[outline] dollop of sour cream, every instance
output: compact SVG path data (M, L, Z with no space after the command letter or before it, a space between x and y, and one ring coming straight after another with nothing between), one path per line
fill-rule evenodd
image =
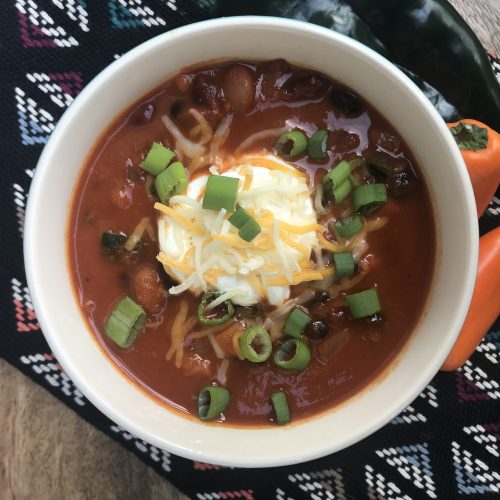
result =
M221 291L236 304L252 305L264 300L275 306L280 305L289 298L291 285L299 281L301 275L311 266L310 259L313 248L319 244L317 234L318 225L306 174L274 157L264 155L252 158L225 171L221 175L239 178L237 204L247 210L260 224L262 231L255 239L248 243L240 238L237 230L228 220L230 213L202 209L202 200L209 174L199 175L190 181L185 195L174 196L169 199L169 211L158 218L158 231L160 251L159 258L168 274L180 284L170 289L170 293L177 294L189 290L196 294L206 291ZM212 166L210 171L215 174L220 173Z

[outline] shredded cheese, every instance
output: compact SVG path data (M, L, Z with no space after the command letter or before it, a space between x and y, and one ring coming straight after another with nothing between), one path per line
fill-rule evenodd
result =
M211 302L205 307L205 310L209 310L213 309L227 300L228 300L239 294L247 292L245 291L247 290L239 288L237 288L228 291L222 294Z
M164 214L170 217L188 229L193 233L199 235L203 235L204 231L200 227L196 226L187 218L179 214L177 211L158 202L155 202L154 208Z
M326 250L328 250L332 252L342 252L348 250L349 246L349 243L345 244L333 243L326 239L323 234L319 234L318 236L320 241L321 247L322 248Z
M266 157L255 158L249 157L251 158L245 158L245 162L244 167L256 165L267 168L271 170L278 170L286 173L289 175L296 177L303 177L307 175L306 173L298 170L287 164L284 164Z
M284 277L280 276L266 280L266 285L273 286L297 285L306 281L317 281L321 280L325 278L325 273L320 271L314 271L301 271L297 273L293 273L292 278L287 281ZM332 275L334 271L330 271ZM326 272L326 269L322 270Z
M150 223L150 217L143 217L130 235L124 245L125 250L130 251L134 250L137 245L140 241L143 235Z
M162 252L160 252L157 257L157 260L164 265L181 271L187 273L191 273L195 270L190 266L182 262L178 262L172 259Z

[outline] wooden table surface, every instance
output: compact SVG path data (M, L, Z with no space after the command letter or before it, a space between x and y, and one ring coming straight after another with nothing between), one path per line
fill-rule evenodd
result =
M172 499L177 500L185 497L179 493L164 479L129 452L87 423L46 391L0 359L0 420L2 427L0 434L0 496L1 500L20 499L48 500L57 499ZM450 0L472 27L486 48L500 56L500 0Z

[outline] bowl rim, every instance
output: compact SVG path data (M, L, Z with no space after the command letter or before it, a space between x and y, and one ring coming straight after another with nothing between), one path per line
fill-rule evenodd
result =
M340 450L360 441L383 426L398 414L419 395L439 369L457 337L451 336L441 350L427 365L418 382L398 400L398 404L388 405L386 411L371 418L371 424L355 436L335 442L326 441L323 445L294 456L286 452L269 457L263 456L257 463L254 457L248 457L241 453L230 456L215 449L207 453L159 438L150 431L139 426L126 415L119 412L105 400L99 397L88 383L73 368L71 360L60 347L55 334L48 327L42 289L37 280L37 266L41 265L35 257L37 243L33 237L35 213L44 195L39 188L50 166L50 159L59 147L59 137L67 124L71 122L95 91L115 72L141 57L145 53L168 40L172 41L202 30L214 30L223 25L251 27L283 28L304 31L322 38L328 38L331 42L347 45L366 56L381 67L395 79L400 81L411 91L434 122L442 122L443 142L454 156L458 174L461 178L472 239L469 243L470 265L466 271L466 286L462 293L459 306L460 314L453 318L450 328L456 328L458 334L465 318L472 295L477 271L478 243L477 217L472 186L460 153L439 114L411 80L385 58L366 46L346 36L307 22L273 17L249 16L217 18L184 26L168 31L146 41L134 48L106 67L90 81L65 112L57 124L39 159L30 189L26 212L24 244L25 270L33 304L44 335L52 351L72 380L90 402L112 420L138 437L162 449L190 459L237 467L265 467L294 464L318 458Z

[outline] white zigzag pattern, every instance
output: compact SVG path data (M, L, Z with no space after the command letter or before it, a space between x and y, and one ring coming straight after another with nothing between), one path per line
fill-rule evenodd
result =
M480 425L463 427L464 432L469 435L472 435L474 440L478 443L484 446L487 451L496 457L500 457L499 447L498 446L496 437L488 432L484 427Z
M494 196L490 203L488 207L487 213L496 216L500 215L500 200L498 197Z
M16 206L16 213L18 224L18 229L22 237L23 234L25 217L26 194L24 188L16 183L13 184L14 194L14 202Z
M163 470L167 472L171 472L171 455L166 451L160 449L151 444L137 438L133 435L117 424L110 425L110 430L118 434L126 441L133 441L136 448L144 454L148 454L150 459L157 463L160 463Z
M388 464L397 468L398 472L405 478L412 481L417 488L423 489L430 498L437 498L435 485L428 464L429 464L427 448L427 444L422 445L412 445L386 449L375 451L378 456L385 459ZM423 459L417 462L408 454L416 454Z
M500 399L500 385L497 381L490 377L479 367L474 367L469 359L459 370L463 373L465 377L480 389L486 392L490 398L495 399Z
M17 0L16 5L18 11L27 16L30 22L37 27L47 36L52 39L57 46L62 47L68 47L80 45L78 42L73 36L69 35L63 27L57 26L53 18L44 10L40 10L37 4L34 0Z
M82 31L87 32L89 31L88 13L81 4L81 3L76 0L67 0L63 1L59 0L52 0L52 3L57 7L62 10L67 14L68 18L78 23L78 25Z
M370 500L412 500L408 495L402 495L400 488L393 483L386 480L382 474L378 473L376 474L373 468L368 463L365 467L365 479L368 486L367 489L367 493Z
M51 100L58 106L61 108L67 108L73 101L73 97L65 92L63 90L58 84L52 81L46 73L27 73L26 77L30 82L35 83L42 92L48 95Z
M52 132L55 127L55 122L53 116L48 112L39 106L37 102L26 94L21 88L15 86L15 97L20 121L21 134L23 144L30 145L40 143L45 143L48 135ZM37 127L40 130L32 130Z
M150 7L142 5L142 0L118 0L119 4L126 8L130 13L136 17L140 18L143 24L148 27L155 26L165 26L166 24L164 19L156 15L154 11Z
M27 309L34 310L29 290L27 286L22 286L22 282L15 278L11 278L11 286L13 298L19 301L24 304Z
M427 423L427 417L420 412L416 411L416 410L412 405L408 405L402 412L391 421L392 424L395 425L406 423L407 424L419 422ZM434 408L438 408L437 395L436 397L437 391L433 386L429 384L423 392L418 396L421 398Z
M474 458L470 452L461 448L457 442L453 441L452 446L453 459L456 464L474 479L484 484L484 490L497 493L500 492L500 474L495 471L490 471L490 468L481 460ZM481 485L477 485L471 486L466 483L471 483L471 478L461 478L457 476L457 487L463 492L467 494L474 493L481 493L486 491L477 491L482 490ZM474 491L470 491L473 487Z
M492 363L496 365L500 363L500 352L497 348L494 342L489 341L485 338L479 345L476 350L476 351L481 353Z
M342 474L340 469L323 469L325 470L315 471L307 473L298 473L289 475L288 478L292 483L296 483L301 490L310 494L310 498L314 500L322 500L326 499L331 500L336 499L341 500L345 500L346 497Z
M43 378L53 387L59 388L67 397L71 397L75 403L82 407L87 403L83 395L64 371L63 372L54 359L48 359L42 354L36 354L34 355L24 355L20 357L20 361L26 365L30 365L33 371L39 375L43 375Z

